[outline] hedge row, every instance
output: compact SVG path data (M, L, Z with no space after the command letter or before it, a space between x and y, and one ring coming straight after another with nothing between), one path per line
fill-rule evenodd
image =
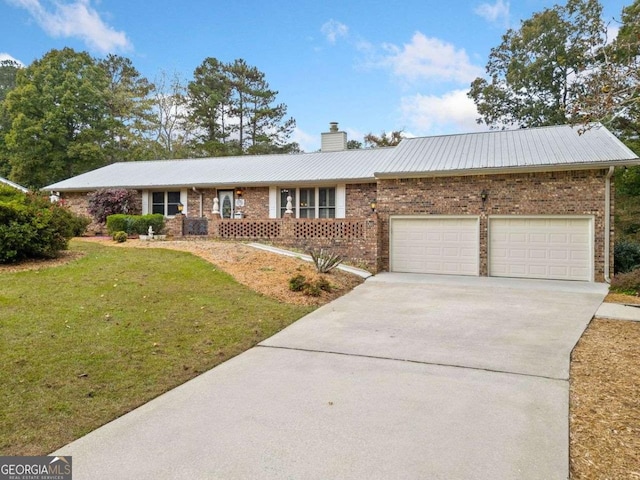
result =
M124 231L129 235L136 234L147 234L150 225L152 227L154 234L161 234L165 226L165 220L163 214L134 215L115 214L107 217L106 225L108 233L112 236L115 232Z

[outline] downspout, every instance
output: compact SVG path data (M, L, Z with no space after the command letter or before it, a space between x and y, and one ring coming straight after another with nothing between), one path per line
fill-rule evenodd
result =
M614 167L610 165L605 182L605 200L604 233L604 279L606 283L611 283L610 272L610 243L611 237L610 233L611 217L611 181L614 171Z
M199 191L194 187L192 187L192 191L197 194L199 195L199 217L202 218L203 216L203 193Z

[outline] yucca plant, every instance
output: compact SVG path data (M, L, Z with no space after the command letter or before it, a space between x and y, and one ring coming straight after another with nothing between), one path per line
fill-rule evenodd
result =
M310 254L316 267L318 273L328 273L342 263L342 259L339 255L320 249L319 251L315 250L311 250Z

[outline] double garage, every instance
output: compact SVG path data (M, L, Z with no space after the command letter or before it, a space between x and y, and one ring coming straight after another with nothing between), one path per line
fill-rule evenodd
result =
M487 216L483 223L482 228L486 228L486 242L481 242L481 218L477 216L430 215L426 216L391 216L390 221L390 268L396 272L464 275L480 275L481 250L486 248L488 276L589 281L594 281L594 234L593 230L594 218L588 215L580 216Z

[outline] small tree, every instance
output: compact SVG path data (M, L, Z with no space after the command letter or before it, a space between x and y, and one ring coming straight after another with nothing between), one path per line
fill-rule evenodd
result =
M97 223L105 223L108 216L115 214L139 214L141 209L136 191L124 189L101 189L88 194L88 199L89 213Z

